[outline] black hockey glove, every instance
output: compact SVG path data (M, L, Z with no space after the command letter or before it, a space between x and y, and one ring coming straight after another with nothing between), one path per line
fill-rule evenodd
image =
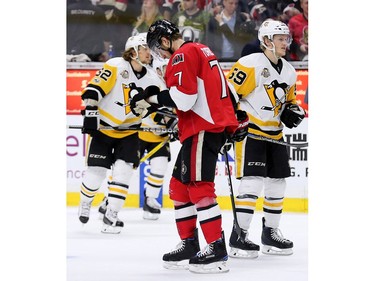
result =
M161 125L166 125L166 122L164 118L164 115L160 114L161 113L156 113L153 119L156 124Z
M236 130L232 135L230 139L232 141L239 142L243 141L246 137L248 133L249 118L248 117L246 112L241 110L237 110L236 113L237 119L239 124Z
M284 108L281 114L280 119L284 124L287 128L292 128L296 127L301 123L305 116L305 112L303 108L296 104L294 104L288 103L284 105Z
M148 115L157 110L156 106L147 102L146 99L153 95L157 94L160 90L159 87L155 86L151 86L147 87L144 91L143 89L138 87L132 88L132 84L130 86L132 89L130 93L131 98L130 107L133 114L137 116L141 116L143 118L147 117Z
M81 111L81 113L84 117L83 122L82 133L84 134L88 134L93 135L97 133L99 128L99 114L98 107L96 106L86 106L86 108L85 109Z

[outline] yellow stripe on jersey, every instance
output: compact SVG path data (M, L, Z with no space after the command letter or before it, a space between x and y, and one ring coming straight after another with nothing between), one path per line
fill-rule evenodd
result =
M283 133L281 130L279 134L275 135L273 135L267 134L260 130L253 129L249 129L249 133L256 135L262 136L273 139L278 140L282 138L283 137Z
M293 104L297 104L296 98L295 87L296 85L295 84L291 86L287 94L287 101L293 103Z
M273 126L278 127L280 124L280 122L276 121L271 121L273 120L267 121L263 121L257 118L252 115L247 114L249 115L248 116L251 122L259 126Z
M283 202L275 203L270 203L269 201L265 200L264 199L263 206L272 207L281 207L283 206Z
M114 187L109 186L108 189L110 192L116 192L121 194L126 195L128 194L128 190L126 189L112 188Z
M231 83L234 87L237 93L243 97L247 96L249 94L254 90L256 86L255 69L254 67L246 67L241 64L237 61L232 67L230 71L228 72L227 77L227 78Z
M99 108L99 111L100 115L108 119L114 123L118 126L125 124L129 124L130 125L133 123L139 123L140 119L139 117L129 118L125 120L125 122L122 121L124 120L121 120L115 117L108 112L104 111L103 109Z
M234 151L235 163L234 161L235 167L235 177L238 179L243 177L243 170L245 159L244 160L245 155L245 151L246 139L244 141L240 142L235 142L234 145Z
M90 84L96 85L100 87L105 93L107 95L112 89L116 82L117 74L117 67L105 63L102 68L98 71L96 75L90 82Z
M235 204L236 208L238 206L245 206L256 207L256 202L240 201L235 200Z

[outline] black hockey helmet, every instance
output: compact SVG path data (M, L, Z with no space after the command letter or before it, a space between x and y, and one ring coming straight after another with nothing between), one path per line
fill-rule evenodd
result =
M169 38L170 42L171 40L171 36L177 33L179 33L179 30L177 26L171 22L167 20L163 19L164 20L159 20L153 23L150 27L147 34L147 43L149 47L152 51L157 51L157 49L160 49L161 39L163 37Z

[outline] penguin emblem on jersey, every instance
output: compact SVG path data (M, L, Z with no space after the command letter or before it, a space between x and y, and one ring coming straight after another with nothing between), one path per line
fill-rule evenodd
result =
M261 109L264 110L270 111L274 111L274 116L276 116L279 114L283 104L285 102L288 85L285 83L280 83L276 80L273 80L270 84L266 85L268 84L263 85L266 92L268 96L272 106L262 106Z

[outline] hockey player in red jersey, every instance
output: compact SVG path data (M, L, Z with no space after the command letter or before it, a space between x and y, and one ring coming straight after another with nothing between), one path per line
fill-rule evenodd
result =
M228 258L222 226L221 210L216 200L214 179L217 159L220 151L229 136L236 140L244 138L247 133L247 120L241 121L241 129L235 113L236 97L231 91L216 57L208 47L199 43L185 42L182 38L177 27L167 20L157 21L150 26L147 36L147 42L151 50L164 58L169 58L165 76L166 85L169 90L161 91L156 87L149 87L132 99L131 108L135 114L141 114L152 104L167 106L176 108L178 119L179 138L182 145L175 164L169 187L169 194L174 203L176 225L181 241L176 249L163 255L164 267L170 269L187 268L191 271L200 273L225 272L229 271L226 262ZM208 245L201 250L198 239L197 226L197 220Z

